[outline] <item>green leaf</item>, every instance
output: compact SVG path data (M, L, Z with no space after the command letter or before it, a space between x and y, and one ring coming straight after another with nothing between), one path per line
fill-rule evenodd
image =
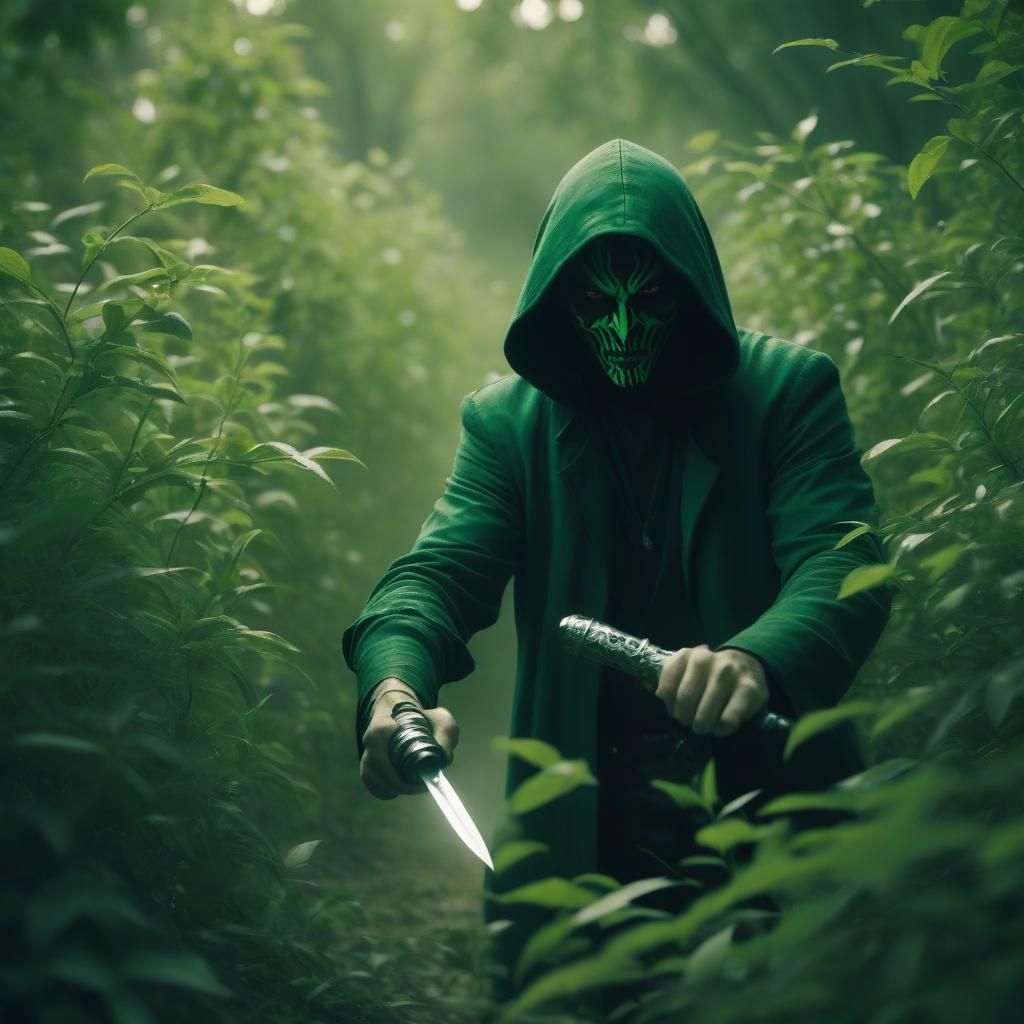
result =
M865 771L853 775L836 783L835 788L836 793L857 795L874 790L906 775L920 763L918 759L903 757L895 757L868 767Z
M94 295L99 293L127 287L145 284L156 281L170 281L169 274L161 267L152 267L145 270L130 274L117 275L98 284L93 291ZM97 301L72 312L71 318L79 321L88 319L99 311L103 303Z
M860 524L853 529L847 532L835 545L834 549L838 550L846 546L857 538L873 531L870 524Z
M871 738L875 739L889 729L910 717L915 716L934 699L934 693L929 691L908 696L904 696L890 704L873 724L870 731Z
M949 450L952 446L949 439L943 435L932 431L915 431L902 438L889 439L873 446L862 458L862 462L867 462L885 453L898 447L901 452L909 452L922 450L935 451Z
M928 140L922 149L913 159L908 168L908 185L911 196L915 199L921 187L929 178L946 150L951 139L949 135L937 135Z
M129 319L123 307L119 303L109 302L103 305L100 312L105 327L104 338L112 338L122 333L128 325Z
M895 575L895 566L891 563L878 563L859 567L851 572L844 578L837 596L841 600L885 583Z
M53 229L69 220L80 218L102 210L106 204L101 201L97 201L66 209L58 213L50 222L49 227Z
M80 754L97 755L103 753L103 748L91 741L72 736L50 732L41 731L20 735L14 741L15 745L19 747L57 751Z
M82 236L81 241L84 247L82 262L83 265L89 264L103 248L106 243L106 238L101 233L94 231L88 231Z
M306 457L315 461L326 460L333 460L352 461L366 468L364 463L356 456L352 453L346 450L334 447L326 447L320 446L305 450L302 454Z
M264 463L278 461L291 461L312 472L333 487L333 482L324 470L314 460L290 445L277 441L271 441L258 444L250 448L247 453L249 455L262 450L270 449L277 452L276 456L263 457L251 459L251 463Z
M930 288L937 282L951 273L951 271L942 271L932 276L917 284L904 298L899 304L890 317L888 323L892 324L902 311L922 294Z
M872 713L876 710L876 705L869 701L851 701L840 705L807 713L798 719L790 732L784 751L784 759L788 760L794 751L806 741L840 722Z
M496 850L493 860L495 873L499 874L507 870L514 865L530 857L549 851L549 847L542 842L531 840L514 840L503 844Z
M153 203L153 209L158 210L185 203L198 203L207 205L226 206L239 206L244 204L245 200L238 194L206 184L194 183L185 185L173 192L161 194Z
M490 898L503 904L523 904L558 909L569 909L576 910L595 902L595 895L591 890L560 877L552 877L529 883L507 893L491 895Z
M599 889L605 892L613 891L619 887L619 883L616 879L609 875L598 872L585 872L573 877L571 880L577 884L588 886Z
M756 826L741 818L728 818L708 825L698 831L695 837L698 844L709 846L723 854L740 844L756 842L773 830L764 826Z
M1009 426L1008 418L1011 414L1015 414L1024 404L1024 390L1012 399L1008 405L1000 412L993 425L993 433L997 432L1003 425L1005 420Z
M721 136L721 131L714 129L707 129L697 133L689 138L685 144L686 148L698 152L706 152L711 149Z
M846 67L855 66L866 66L879 68L892 72L900 72L904 70L904 65L898 62L904 59L897 56L889 56L873 53L860 55L853 58L834 63L826 69L827 73Z
M83 184L92 178L98 176L115 176L126 177L136 182L141 186L143 184L140 178L133 172L121 164L113 163L104 163L93 167L86 173L83 179Z
M110 241L108 245L122 244L126 242L140 244L146 247L157 259L168 276L174 281L180 280L186 276L191 268L190 264L152 239L144 236L121 235Z
M233 566L252 542L254 540L264 532L260 529L252 529L241 533L232 543L228 553L227 562Z
M729 924L701 943L689 956L685 972L689 983L699 984L715 976L732 947L736 924Z
M649 974L647 968L638 965L630 959L606 955L595 955L543 973L523 992L504 1008L500 1021L518 1021L527 1011L556 999L569 996L576 998L581 992L610 985L616 982L644 978Z
M704 806L710 810L714 807L718 800L717 773L714 758L706 764L702 777L701 784L701 793Z
M180 314L173 312L159 313L148 306L144 306L135 314L135 318L142 323L142 328L145 332L169 336L188 341L193 337L192 330L189 324Z
M172 953L140 953L127 955L120 961L120 973L126 978L137 981L164 985L214 996L226 997L233 994L219 982L204 959L197 954L176 952Z
M27 262L15 251L6 247L0 247L0 271L26 284L31 283L31 271Z
M574 925L579 926L590 923L624 908L634 900L653 892L680 885L680 882L661 877L652 877L638 880L625 885L603 896L574 914L572 918Z
M175 384L168 386L154 384L141 380L115 375L109 379L105 387L119 387L138 392L154 398L167 400L182 404L188 403Z
M766 817L810 811L843 810L852 806L855 801L851 794L841 794L812 792L786 794L771 801L759 810L758 817Z
M165 567L130 566L103 570L79 582L76 590L80 593L91 593L127 579L141 579L166 576L188 572L202 572L198 568L191 566ZM126 495L129 489L124 489Z
M509 753L539 768L545 768L562 762L563 758L560 752L553 746L541 740L532 738L514 738L498 736L494 738L491 744L493 749Z
M719 811L718 818L723 819L735 813L757 798L761 793L762 789L753 789L737 797L730 801Z
M797 122L792 134L794 141L801 142L808 137L817 125L818 121L818 117L813 114Z
M574 760L561 762L544 768L524 781L509 798L509 807L513 814L523 814L547 804L571 792L584 785L596 785L596 780L583 760Z
M921 561L921 565L928 570L929 582L935 582L955 565L965 550L965 546L961 544L952 544L944 547Z
M651 786L669 796L678 807L685 808L697 807L707 810L711 810L702 797L690 786L663 780L655 779L650 782Z
M938 77L942 62L949 49L957 42L977 34L983 30L981 25L955 16L942 16L937 18L928 25L921 39L921 61L932 78Z
M107 346L103 353L103 357L112 356L131 361L155 370L167 379L174 388L176 394L180 395L177 379L175 372L168 362L160 355L128 345Z
M550 923L536 929L524 946L515 967L515 984L521 985L527 974L539 963L557 951L564 958L565 945L575 926L572 917L560 917Z
M804 46L823 47L834 51L839 49L839 44L836 40L829 38L803 38L801 39L789 41L779 45L772 51L773 55L787 48L793 47Z
M285 868L292 870L302 867L309 862L322 840L313 840L301 843L289 849L284 856L283 861Z

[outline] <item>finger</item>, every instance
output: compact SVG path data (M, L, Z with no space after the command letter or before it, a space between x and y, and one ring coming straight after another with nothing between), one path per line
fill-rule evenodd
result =
M676 694L673 712L674 717L684 726L691 727L696 713L702 700L712 662L712 656L706 644L690 649L690 654Z
M446 708L438 707L437 708L424 710L424 715L428 718L432 731L437 742L444 750L448 759L448 764L452 763L454 755L454 750L458 743L460 733L458 725L453 715Z
M721 714L728 703L735 689L736 678L735 671L720 662L716 663L709 657L708 670L708 678L699 704L693 717L692 730L698 734L704 734L712 731L717 725Z
M764 695L754 683L747 683L741 680L724 709L714 730L716 736L726 737L734 733L760 710L766 702Z
M364 784L374 795L385 794L381 799L390 799L399 795L414 795L424 791L424 787L420 784L412 785L400 777L389 761L382 763L375 760L369 760L365 769L360 771Z
M365 751L360 761L360 777L365 788L377 799L386 800L394 799L398 794L393 786L386 782L381 776L380 772L376 770L370 753Z
M419 785L412 785L401 777L394 765L387 740L395 730L385 727L380 734L384 740L382 744L379 740L372 745L368 742L360 763L360 772L365 772L378 787L394 795L419 793L423 787Z
M655 694L666 706L670 714L672 714L679 683L683 675L691 653L692 648L681 648L673 653L664 663L659 675L659 679Z

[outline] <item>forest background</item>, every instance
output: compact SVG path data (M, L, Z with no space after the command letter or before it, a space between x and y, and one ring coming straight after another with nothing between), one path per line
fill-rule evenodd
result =
M672 0L221 0L49 2L7 0L0 8L0 551L2 622L0 1017L50 1021L301 1020L432 1021L592 1019L591 993L643 965L665 979L642 1019L763 1020L1004 1020L1020 1002L1024 955L1021 711L1024 512L1022 16L1001 0L818 3ZM880 503L889 558L844 587L894 586L894 620L840 713L856 719L874 768L831 802L862 815L857 824L810 840L717 803L712 782L676 797L703 802L716 821L703 839L729 882L678 921L651 921L608 879L575 879L521 895L556 914L518 969L525 992L511 1008L492 1005L478 919L480 872L424 798L377 804L358 783L352 684L338 638L389 561L407 549L450 469L460 396L507 370L499 350L544 206L562 173L592 147L618 135L650 147L678 165L702 204L721 254L738 322L826 352L836 360ZM488 837L503 810L502 787L514 649L507 617L473 643L478 671L444 693L463 729L451 779ZM782 892L794 908L786 926L739 948L728 941L749 897ZM518 750L558 784L592 784L551 752ZM602 953L582 926L633 920L637 926ZM758 856L746 867L733 854L752 842ZM500 864L539 852L505 849Z

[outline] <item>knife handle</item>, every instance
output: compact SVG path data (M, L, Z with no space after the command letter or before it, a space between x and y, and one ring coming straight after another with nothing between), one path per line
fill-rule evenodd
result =
M399 701L390 712L398 727L389 738L388 747L389 757L400 777L411 785L421 782L423 774L431 774L445 767L449 761L444 750L435 739L429 721L418 706L410 701Z
M591 618L579 615L570 615L561 620L559 631L568 652L574 656L580 656L632 676L649 692L655 692L660 678L661 669L674 652L656 646L647 639L638 638ZM763 708L738 730L736 736L755 737L773 747L783 748L792 725L790 719Z

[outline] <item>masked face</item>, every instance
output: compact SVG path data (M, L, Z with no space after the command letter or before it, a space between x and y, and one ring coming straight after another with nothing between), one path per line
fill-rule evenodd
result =
M585 340L608 378L617 386L624 389L643 385L648 379L658 355L675 324L678 305L678 297L669 267L652 246L641 239L622 234L599 237L578 254L569 276L567 297L571 322L575 331Z

